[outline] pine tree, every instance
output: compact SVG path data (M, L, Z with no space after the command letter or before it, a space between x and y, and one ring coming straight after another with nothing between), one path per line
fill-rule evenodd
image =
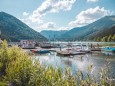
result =
M97 39L97 42L101 41L101 38L99 36Z
M115 33L112 37L112 41L115 42Z
M101 41L106 42L107 42L107 38L109 37L105 36L104 36Z
M109 42L110 42L112 38L112 34L111 36L110 34L107 40Z

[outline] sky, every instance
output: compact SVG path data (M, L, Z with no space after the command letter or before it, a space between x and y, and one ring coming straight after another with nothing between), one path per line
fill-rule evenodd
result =
M2 11L12 15L19 19L28 25L35 30L39 32L43 30L69 30L75 27L81 27L91 23L105 16L115 15L115 0L0 0L0 11Z

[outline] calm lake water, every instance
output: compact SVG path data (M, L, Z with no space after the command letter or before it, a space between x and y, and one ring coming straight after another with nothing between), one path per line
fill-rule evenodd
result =
M63 56L58 56L56 52L52 52L48 54L42 55L36 55L36 59L39 59L41 63L47 65L51 65L55 68L59 67L60 68L63 70L67 67L71 67L70 68L72 71L73 76L75 74L76 74L77 71L80 70L85 74L87 74L87 71L90 64L94 65L93 66L92 73L94 76L98 76L99 75L98 73L100 72L101 68L103 68L109 63L110 66L112 66L110 74L111 74L114 79L115 79L115 53L110 52L106 52L96 51L94 52L89 54L83 55L67 56L69 57L65 56L67 57Z

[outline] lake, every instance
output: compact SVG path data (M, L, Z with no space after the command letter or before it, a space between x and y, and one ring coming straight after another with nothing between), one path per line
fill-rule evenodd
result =
M55 68L59 67L60 68L64 71L66 67L69 67L71 70L73 75L74 75L78 72L77 71L81 70L84 74L87 74L88 70L87 72L89 65L91 65L92 63L93 67L91 74L92 73L95 77L96 75L96 77L100 75L98 73L100 72L101 68L105 68L106 65L109 64L109 66L113 66L111 68L110 76L111 74L113 79L114 78L115 80L115 53L109 52L95 51L93 52L88 54L82 55L68 56L64 57L66 56L61 56L57 55L57 53L56 52L52 52L44 55L38 55L34 56L37 58L35 59L39 59L41 63L47 65L51 65Z

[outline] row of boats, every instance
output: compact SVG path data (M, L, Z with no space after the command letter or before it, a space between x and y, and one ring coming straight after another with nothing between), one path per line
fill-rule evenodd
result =
M71 49L61 50L56 51L59 52L62 53L60 52L65 52L66 54L70 54L71 51L74 52L74 55L76 51L76 53L81 52L88 53L92 51L104 51L115 52L115 47L102 47L104 48L100 48L90 49L83 49L85 50L81 49L75 50ZM50 53L50 51L53 51L50 49L43 49L37 50L34 49L30 50L32 53L43 54ZM52 50L55 51L57 50L55 49ZM71 54L72 54L72 53L71 52Z

